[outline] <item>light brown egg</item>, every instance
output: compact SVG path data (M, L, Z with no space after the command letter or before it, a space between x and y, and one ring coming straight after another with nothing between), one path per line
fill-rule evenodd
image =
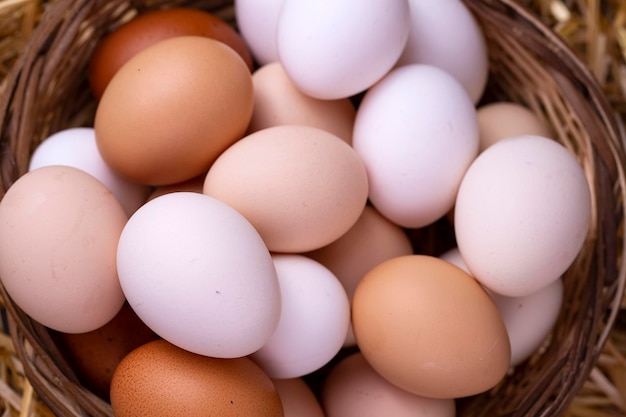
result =
M509 137L524 135L537 135L547 137L553 136L547 124L528 108L520 104L512 102L494 102L477 108L477 113L480 135L479 153L499 140Z
M198 9L186 8L172 8L151 11L138 15L109 34L100 42L91 59L88 71L88 78L93 95L99 100L107 85L118 70L131 58L142 50L160 41L178 36L205 36L222 42L235 50L241 57L249 68L253 70L253 63L251 55L240 35L228 24L216 16Z
M117 274L116 251L119 238L128 219L127 214L111 191L93 176L77 168L59 165L52 165L38 168L23 175L9 188L0 202L0 277L5 288L16 304L33 319L54 330L70 333L81 333L95 330L110 321L119 311L125 300Z
M351 144L353 126L356 115L356 110L350 99L322 100L311 97L298 90L288 76L279 62L274 62L257 69L252 75L254 86L255 106L248 133L252 133L268 127L290 124L303 125L316 127L329 132Z
M158 339L157 335L142 322L128 305L124 304L119 313L109 322L103 326L90 332L77 334L63 333L55 333L55 338L60 349L66 356L81 382L89 389L105 400L109 397L110 384L114 370L122 359L134 349L146 343Z
M204 183L204 193L227 203L244 215L258 231L270 251L295 253L313 250L331 243L350 229L358 219L366 204L368 189L367 175L362 161L351 147L335 135L314 127L294 125L282 125L261 130L247 136L222 153L209 170Z
M116 417L133 417L144 416L157 417L238 416L283 417L281 401L271 379L259 367L246 357L231 359L218 359L195 354L179 348L164 340L157 340L139 347L126 356L118 366L113 376L110 396L113 409Z
M325 417L321 405L308 385L302 378L291 378L289 379L272 379L277 390L283 406L284 417Z
M103 158L115 172L132 181L149 185L163 185L183 182L204 173L219 154L244 135L253 111L253 91L251 75L246 65L232 48L212 39L194 36L183 36L162 41L143 50L123 65L110 82L97 108L94 126L98 148Z
M361 352L371 366L383 377L393 384L414 394L434 398L458 398L481 393L493 387L505 376L510 362L510 344L505 326L494 303L476 280L461 269L441 259L424 255L409 255L383 262L368 273L359 284L354 295L352 308L354 332Z
M173 192L193 192L202 193L204 180L206 173L199 176L183 182L174 184L160 186L155 188L152 192L147 199L149 201L157 197Z
M455 399L435 399L412 394L390 383L377 373L367 362L361 353L356 352L343 359L333 366L323 383L322 402L327 417L376 417L380 416L399 417L455 417L456 413Z
M408 255L413 253L412 245L404 230L384 217L374 208L370 206L366 206L358 220L350 230L329 245L312 252L305 253L305 255L319 262L328 268L339 279L351 300L358 283L368 271L382 262L399 256ZM356 342L351 327L343 347L354 346Z

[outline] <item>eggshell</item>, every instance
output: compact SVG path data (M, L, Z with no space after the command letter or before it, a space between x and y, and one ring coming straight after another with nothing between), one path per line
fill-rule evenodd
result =
M115 371L111 386L111 403L115 417L148 416L177 416L181 417L204 416L240 416L283 417L280 399L270 378L248 358L219 359L197 355L179 348L163 340L159 340L144 345L136 349L124 358Z
M274 379L273 382L278 393L283 407L284 417L325 417L324 413L318 400L313 392L302 378L291 378L289 379Z
M48 165L65 165L78 168L94 176L111 190L129 216L140 206L145 202L150 191L149 187L131 182L117 175L103 160L97 148L94 129L89 127L78 127L58 131L47 138L35 149L29 164L29 171Z
M122 359L135 348L159 338L137 316L128 305L124 304L117 315L110 321L103 326L90 332L76 334L64 333L53 333L57 344L81 382L84 386L105 400L109 400L110 385L114 370Z
M495 293L512 297L528 295L548 285L561 276L576 258L587 236L591 215L591 195L584 171L572 154L561 144L541 136L518 136L501 140L481 153L468 170L459 189L455 210L455 232L459 250L468 268L480 283Z
M153 191L149 196L147 200L151 200L162 195L174 192L182 192L180 191L203 193L203 186L206 173L204 174L181 183L172 184L155 187Z
M277 273L281 294L281 316L277 328L263 347L250 356L258 364L273 378L296 378L313 372L324 366L339 352L346 337L350 320L350 304L344 289L332 272L317 262L304 256L292 255L273 255L273 260Z
M506 297L486 290L494 302L504 322L511 345L511 366L519 365L540 349L556 323L563 303L563 284L562 279L558 279L546 287L528 295L519 297ZM440 257L470 273L462 258L458 248L452 248Z
M10 186L0 203L0 276L5 289L16 304L34 320L55 330L70 333L88 332L105 324L117 314L125 300L118 280L115 257L118 239L127 220L124 210L108 188L93 176L77 168L58 165L44 167L28 172Z
M453 77L436 67L425 65L408 65L393 70L366 93L357 110L352 145L363 160L368 173L370 201L384 216L401 226L409 228L419 228L430 224L445 215L453 206L458 188L465 172L478 153L479 133L475 108L465 90Z
M253 73L255 103L253 115L248 130L248 134L273 126L290 124L312 126L330 132L351 144L354 120L356 115L356 110L350 99L326 100L319 100L306 95L296 88L285 72L282 66L278 61L261 67Z
M111 168L124 177L141 184L162 185L186 181L207 171L210 165L221 152L244 135L251 117L253 108L253 90L251 74L241 57L229 47L213 39L195 36L183 36L164 40L141 51L124 64L111 81L97 107L94 125L98 148L103 158Z
M258 231L270 251L291 253L309 251L331 243L351 228L358 219L366 203L368 190L367 174L361 160L354 150L341 139L323 130L307 126L284 125L269 128L250 134L227 149L215 162L209 170L204 183L204 193L227 203L243 214Z
M202 355L228 358L245 356L261 348L274 332L279 320L281 308L280 291L275 269L269 252L253 226L235 210L222 202L200 193L190 192L174 192L155 198L144 205L130 218L119 239L117 258L120 282L130 305L141 319L160 336L179 347Z
M343 359L333 367L323 383L322 402L327 417L376 417L381 416L406 417L453 417L457 414L454 399L437 399L424 397L409 393L390 383L378 374L366 361L362 354L357 352Z
M505 375L510 363L510 346L505 326L494 303L474 278L461 269L441 259L424 255L409 255L388 260L371 270L357 286L352 305L352 321L358 347L369 364L384 378L401 389L417 395L434 398L458 398L481 393L495 386Z
M488 147L498 141L508 137L524 135L536 135L551 138L552 134L547 124L528 108L520 104L511 102L495 102L478 107L477 114L480 132L480 144L479 153Z
M355 290L359 282L368 271L380 263L398 256L408 255L413 253L411 242L403 229L386 219L374 207L366 206L358 220L350 230L329 245L314 251L305 253L305 255L319 262L329 269L340 280L351 302ZM351 325L348 334L344 343L344 347L354 346L356 342Z
M277 22L277 46L279 58L289 76L297 87L306 94L321 99L336 99L349 97L365 90L384 76L395 64L404 49L409 33L409 4L407 0L388 0L383 2L368 0L345 0L339 3L333 0L320 0L312 2L293 0L284 0Z
M99 100L102 96L103 92L113 76L128 60L142 50L163 40L179 36L202 36L214 39L227 45L237 52L252 71L253 66L252 57L240 35L227 23L216 16L198 9L180 7L148 11L136 16L107 35L99 42L90 61L88 71L88 78L93 95Z
M442 69L457 79L464 87L470 96L473 103L477 103L482 96L487 83L489 71L488 53L484 35L474 16L463 2L459 0L439 0L434 2L430 0L409 0L410 16L410 28L408 40L397 65L420 64L432 65Z
M264 65L279 60L277 46L277 41L276 36L278 19L284 0L235 0L234 5L238 28L250 51L259 65Z

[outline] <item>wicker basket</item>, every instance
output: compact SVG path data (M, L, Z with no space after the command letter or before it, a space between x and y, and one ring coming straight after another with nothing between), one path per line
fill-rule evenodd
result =
M458 401L459 415L484 416L559 416L563 413L587 377L600 353L620 306L626 274L623 262L625 246L623 229L626 179L624 173L626 158L623 147L623 133L599 87L585 67L565 45L537 19L511 0L464 0L480 21L488 42L491 64L491 73L486 100L506 99L526 104L552 127L556 138L577 156L587 175L593 195L591 228L582 252L564 277L565 303L549 343L527 363L519 367L491 392ZM8 77L0 101L0 137L2 185L0 196L27 168L30 155L40 141L61 128L92 124L95 105L86 84L86 69L91 53L102 36L138 11L166 6L186 5L205 9L234 24L232 1L202 1L58 0L46 13L13 71ZM32 320L13 303L3 290L13 340L27 375L41 399L59 416L113 416L111 406L83 387L54 344L48 330Z

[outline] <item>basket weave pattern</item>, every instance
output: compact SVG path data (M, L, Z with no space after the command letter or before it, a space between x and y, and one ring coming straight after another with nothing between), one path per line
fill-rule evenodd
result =
M587 377L600 353L620 306L625 280L623 229L626 179L624 172L626 158L623 147L623 135L606 100L584 64L540 21L511 0L464 0L481 23L490 51L491 73L485 100L510 100L525 104L549 124L557 139L575 154L585 171L592 191L592 218L590 231L581 254L563 277L565 287L564 306L549 343L527 363L520 366L491 391L459 402L459 415L486 416L559 416L563 413ZM232 1L189 1L59 0L44 15L19 61L7 78L6 90L0 101L1 196L16 179L27 171L30 156L37 145L50 134L69 127L91 125L96 105L87 88L86 68L92 52L102 37L138 12L159 7L182 5L205 9L234 24ZM59 416L113 416L111 406L81 386L73 372L56 348L46 328L33 321L16 306L2 289L10 316L11 334L30 381L43 401Z

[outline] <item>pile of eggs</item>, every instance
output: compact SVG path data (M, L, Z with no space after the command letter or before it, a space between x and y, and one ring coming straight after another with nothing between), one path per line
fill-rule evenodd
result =
M237 0L235 6L239 32L209 12L179 8L150 12L135 17L103 39L91 59L88 78L98 104L93 125L55 132L33 151L29 171L10 187L0 203L0 279L11 297L30 317L48 327L84 384L111 403L116 416L155 415L337 416L410 415L455 416L455 400L486 392L542 347L559 315L563 294L562 276L584 245L590 223L591 197L585 174L572 153L551 138L551 130L529 110L516 103L480 102L489 76L486 42L474 17L460 0L313 1L277 0ZM419 253L410 234L442 221L453 227L455 246L440 254Z

